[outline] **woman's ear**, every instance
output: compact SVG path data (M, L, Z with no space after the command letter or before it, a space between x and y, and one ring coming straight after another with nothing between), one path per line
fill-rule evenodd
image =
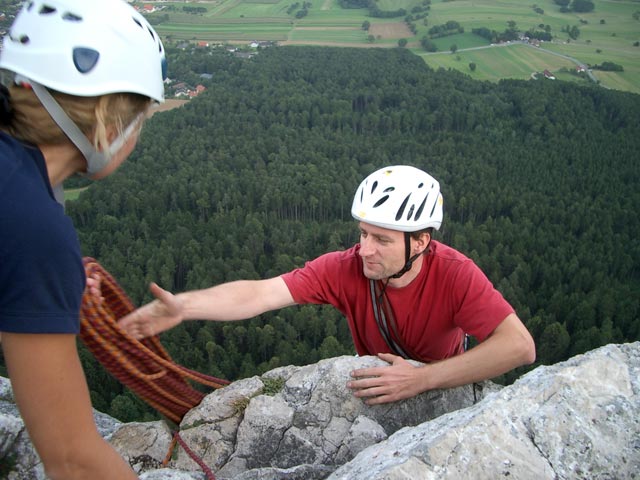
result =
M107 125L105 131L106 129L106 137L109 144L112 144L115 140L119 136L117 128L116 129L114 125Z

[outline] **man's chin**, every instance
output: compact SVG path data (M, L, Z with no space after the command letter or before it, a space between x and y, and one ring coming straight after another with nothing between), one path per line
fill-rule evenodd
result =
M380 280L386 277L380 272L378 271L372 271L372 270L365 267L363 267L363 273L366 278L370 280Z

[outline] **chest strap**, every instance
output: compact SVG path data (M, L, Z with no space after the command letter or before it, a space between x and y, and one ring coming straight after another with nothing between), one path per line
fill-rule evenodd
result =
M370 292L375 320L379 330L385 342L394 354L401 356L406 359L415 358L407 352L407 347L402 344L393 312L390 304L379 281L370 280Z

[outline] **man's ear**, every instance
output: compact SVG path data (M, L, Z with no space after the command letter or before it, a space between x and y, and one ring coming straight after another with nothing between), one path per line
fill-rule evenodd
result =
M422 232L419 237L416 241L414 251L415 249L414 253L418 253L422 252L427 248L429 244L431 239L431 235L427 232Z

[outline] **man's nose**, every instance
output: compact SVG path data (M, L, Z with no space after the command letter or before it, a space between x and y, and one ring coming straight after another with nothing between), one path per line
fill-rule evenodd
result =
M374 251L373 244L371 240L366 237L361 237L360 240L360 248L359 255L363 257L368 256L370 256Z

